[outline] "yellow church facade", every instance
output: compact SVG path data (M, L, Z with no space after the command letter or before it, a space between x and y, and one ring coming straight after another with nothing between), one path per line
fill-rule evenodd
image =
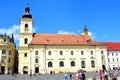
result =
M84 30L84 34L83 35L77 34L43 34L33 33L33 22L32 16L30 13L30 9L31 8L27 7L25 8L25 12L22 16L20 26L20 36L19 55L19 73L24 74L32 74L39 73L44 74L54 72L54 73L69 72L76 72L81 69L83 70L90 71L98 71L106 66L106 68L108 68L107 53L106 46L101 44L101 43L95 41L90 37L88 33L88 30L85 26Z

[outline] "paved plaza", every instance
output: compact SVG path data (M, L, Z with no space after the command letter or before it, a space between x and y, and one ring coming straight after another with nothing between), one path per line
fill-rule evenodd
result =
M38 75L34 76L33 74L32 78L30 75L25 74L23 75L0 75L0 80L64 80L64 75L66 74L55 74L49 75L51 74ZM87 72L86 74L85 72L86 78L86 80L100 80L99 77L99 73L95 72ZM76 74L73 74L73 80L76 80ZM118 73L118 80L120 80L119 75L120 77L120 73ZM69 75L68 74L68 76L69 76ZM93 79L94 78L96 79ZM109 78L109 80L110 80L110 79Z
M38 75L30 77L30 75L15 75L17 76L13 75L0 75L0 80L64 80L64 74L57 74L49 75L51 74L47 74L43 75ZM73 76L73 80L76 80L76 76L74 74ZM91 79L87 77L88 80L89 80Z

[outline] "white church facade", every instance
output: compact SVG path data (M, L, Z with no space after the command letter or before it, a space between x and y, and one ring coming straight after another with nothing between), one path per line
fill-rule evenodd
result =
M100 43L95 41L90 37L88 33L88 30L85 26L84 30L84 34L83 35L77 34L45 34L33 33L33 22L32 16L30 13L30 8L28 7L25 8L25 13L23 14L21 19L20 22L20 36L19 55L19 73L24 74L30 74L39 73L44 74L49 73L52 71L56 73L65 72L76 72L80 69L82 69L88 71L98 71L106 66L107 69L108 67L107 50L106 46Z

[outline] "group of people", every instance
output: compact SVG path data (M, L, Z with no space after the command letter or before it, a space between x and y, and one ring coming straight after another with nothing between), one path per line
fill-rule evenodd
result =
M76 74L76 80L85 80L85 76L84 72L78 72L80 73Z
M73 80L74 77L73 77L72 73L68 73L70 74L65 74L65 76L64 80Z
M85 80L85 76L84 72L79 72L81 73L77 73L76 76L76 80ZM73 76L71 72L70 74L65 74L64 80L73 80L75 78L74 74Z
M101 70L99 71L100 79L100 80L104 80L102 79L107 80L108 80L108 78L107 71L105 70Z
M117 75L116 71L112 71L108 72L107 70L102 70L102 68L99 72L100 80L109 80L108 75L110 78L110 80L117 80ZM86 77L84 72L80 72L76 74L76 79L77 80L85 80ZM75 75L74 75L70 73L69 74L65 74L64 80L74 80L75 76ZM95 80L96 80L96 79L95 78Z
M112 77L112 80L117 80L117 75L116 71L112 70L114 71L111 71L109 74L111 79Z
M108 80L108 73L111 79L112 80L117 80L117 73L114 71L108 72L105 70L100 70L99 72L100 80Z

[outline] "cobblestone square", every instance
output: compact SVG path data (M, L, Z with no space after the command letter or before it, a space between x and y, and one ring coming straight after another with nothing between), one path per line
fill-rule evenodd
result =
M64 80L64 75L66 74L55 74L49 75L51 74L37 75L34 76L34 75L31 76L27 74L22 74L24 75L0 75L0 80ZM98 77L98 73L92 72L90 73L86 73L86 76L87 80L91 80L91 77ZM74 80L76 80L76 74L74 74L72 75L73 79ZM68 73L68 77L69 79L69 75ZM92 73L92 74L91 75L91 73Z

